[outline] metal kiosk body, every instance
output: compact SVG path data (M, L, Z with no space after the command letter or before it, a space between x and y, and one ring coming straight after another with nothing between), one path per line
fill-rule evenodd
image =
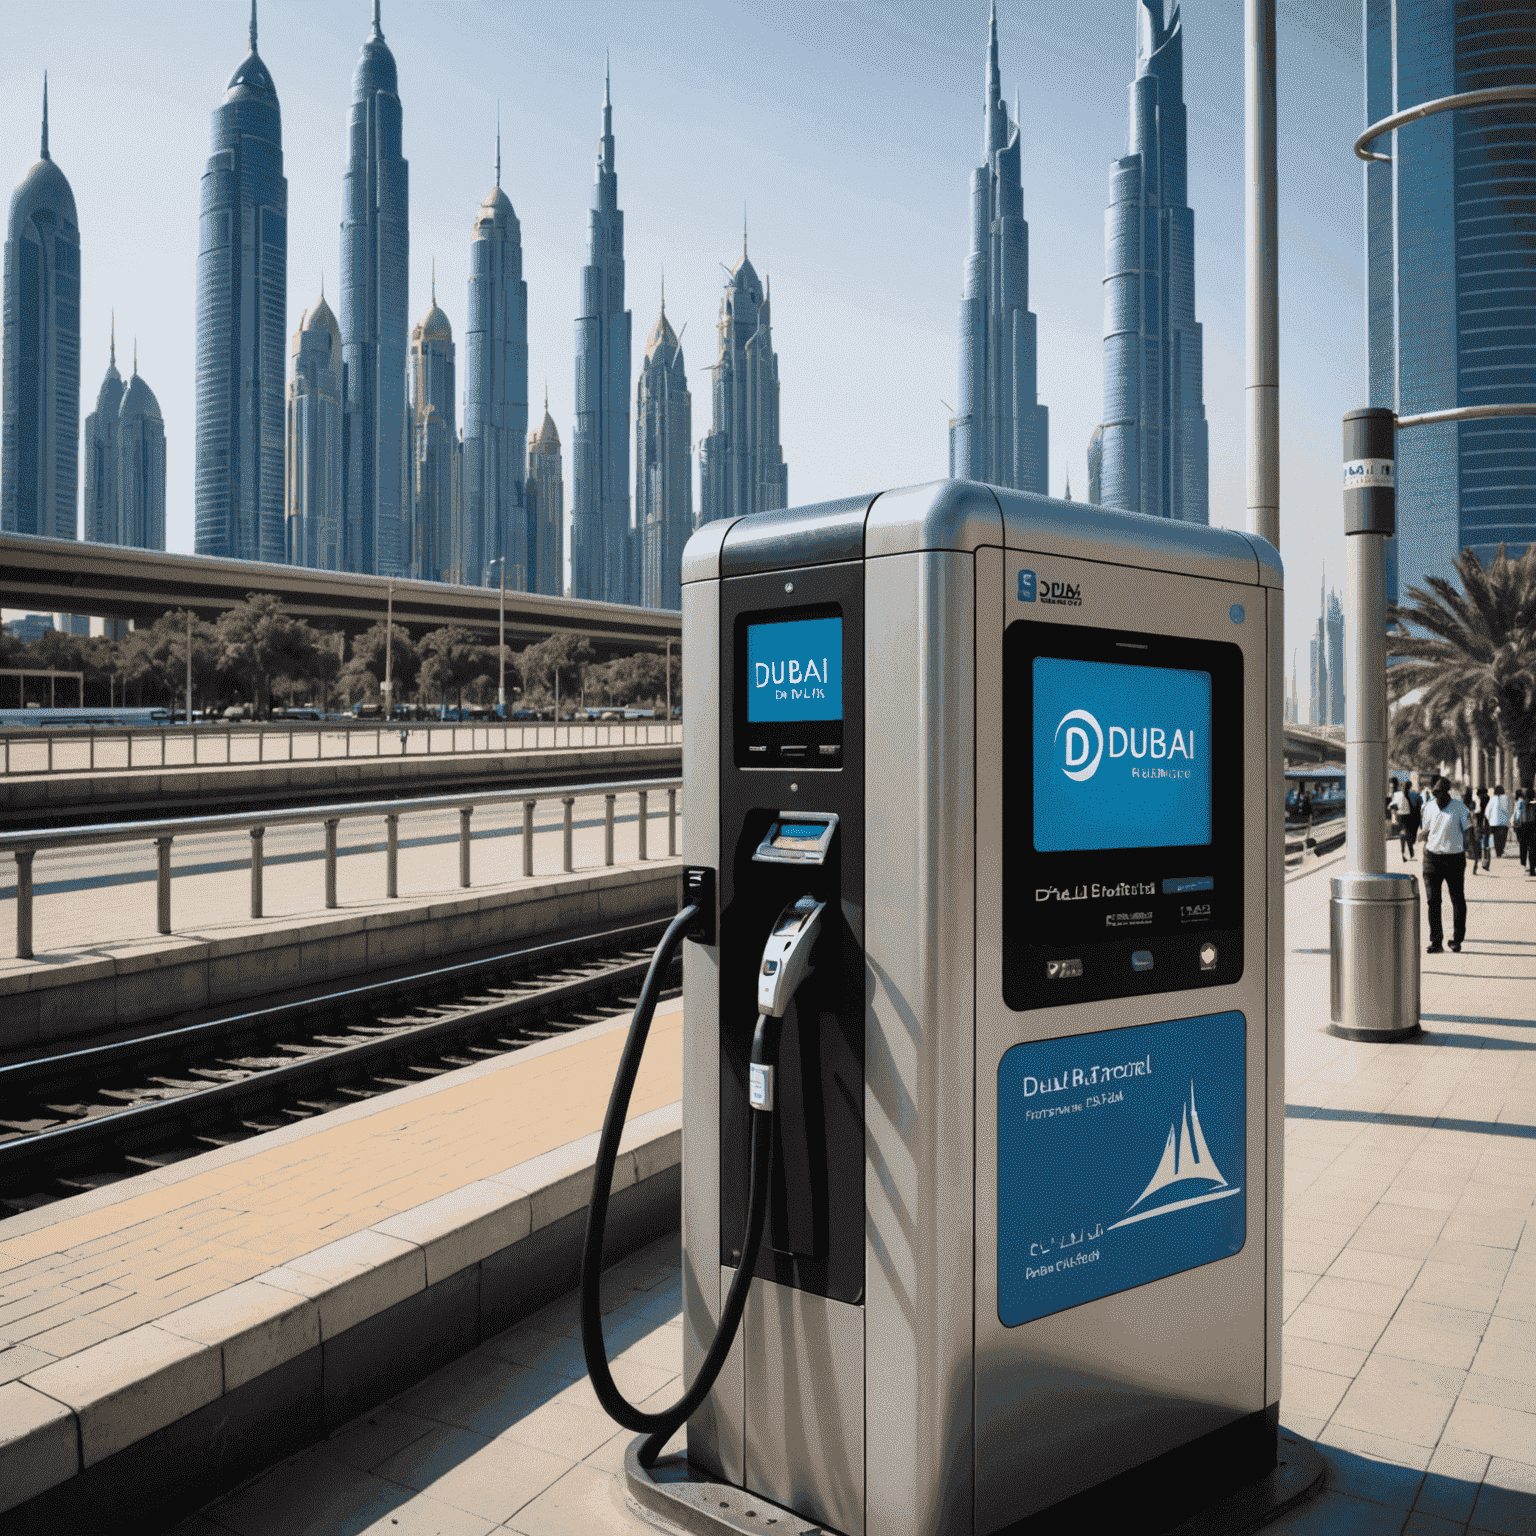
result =
M736 1347L687 1436L689 1472L746 1492L728 1523L761 1531L786 1509L844 1536L974 1536L1131 1514L1133 1529L1275 1476L1280 1362L1283 1073L1282 576L1271 546L1248 536L955 481L704 525L683 554L683 624L690 679L683 762L690 803L683 848L695 892L715 887L702 940L685 946L683 1241L686 1371L692 1379L738 1265L756 1273ZM784 1020L767 1228L758 1253L742 1255L755 975L774 914L805 893L828 903L812 969ZM768 854L808 832L826 853L810 863Z

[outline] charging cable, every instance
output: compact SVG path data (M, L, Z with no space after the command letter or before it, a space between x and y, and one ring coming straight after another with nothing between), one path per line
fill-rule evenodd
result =
M702 1405L721 1371L741 1322L766 1219L773 1105L773 1079L782 1017L809 968L809 956L818 933L824 904L808 896L786 908L774 925L760 967L757 1017L750 1057L752 1125L747 1214L741 1261L728 1291L714 1338L693 1382L672 1406L656 1412L643 1411L624 1398L613 1379L603 1338L600 1290L603 1239L618 1148L642 1054L667 969L680 943L693 927L701 911L695 904L683 908L666 930L647 971L616 1076L599 1141L582 1255L579 1306L584 1355L591 1383L604 1410L623 1427L648 1435L638 1454L639 1464L649 1470L674 1432Z

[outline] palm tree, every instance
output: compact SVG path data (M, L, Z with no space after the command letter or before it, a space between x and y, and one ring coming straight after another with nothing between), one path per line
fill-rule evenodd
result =
M1388 688L1394 701L1418 691L1418 710L1438 723L1443 733L1467 739L1470 774L1481 752L1490 747L1489 726L1516 759L1520 782L1530 783L1532 760L1536 755L1536 544L1512 561L1501 544L1493 561L1485 567L1470 548L1453 559L1461 587L1438 575L1425 578L1427 590L1410 588L1408 605L1391 605L1388 618Z

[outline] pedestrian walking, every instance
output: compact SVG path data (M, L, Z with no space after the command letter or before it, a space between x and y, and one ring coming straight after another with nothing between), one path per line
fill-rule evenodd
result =
M1512 822L1518 845L1521 864L1529 876L1536 876L1536 802L1531 786L1526 786L1517 793L1512 812Z
M1406 785L1397 788L1395 779L1393 783L1395 790L1390 803L1391 812L1394 817L1399 839L1401 859L1404 863L1415 857L1415 847L1417 820L1412 802Z
M1453 919L1451 951L1460 952L1465 937L1466 921L1465 874L1474 835L1471 812L1465 802L1471 792L1460 801L1451 798L1449 782L1442 777L1433 782L1431 799L1424 805L1423 820L1424 842L1422 862L1430 936L1428 954L1443 953L1442 887L1449 895Z
M1469 781L1462 793L1461 802L1467 814L1467 827L1465 835L1465 849L1471 874L1475 876L1478 872L1482 856L1481 814L1475 793Z
M1510 798L1505 792L1502 785L1496 785L1486 811L1488 829L1493 848L1493 857L1502 858L1508 838L1513 808Z

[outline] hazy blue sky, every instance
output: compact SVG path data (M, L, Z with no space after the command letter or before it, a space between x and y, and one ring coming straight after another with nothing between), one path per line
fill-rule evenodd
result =
M723 262L737 258L746 202L754 264L771 277L791 503L942 477L957 370L957 309L967 244L969 174L979 159L987 0L767 0L538 4L515 0L383 0L383 29L398 63L411 184L411 323L426 311L434 257L438 298L460 336L471 220L493 182L495 113L501 100L504 182L521 222L530 304L530 421L538 422L544 381L569 462L576 301L600 116L604 48L611 49L619 180L636 360L655 320L661 274L694 380L694 439L704 435ZM83 246L82 421L107 365L109 312L116 310L120 368L126 375L133 350L165 413L169 455L168 546L192 549L196 220L212 111L246 50L247 0L55 0L0 3L0 186L15 186L36 157L41 73L50 70L51 150L76 192ZM1363 121L1357 0L1280 0L1282 527L1290 597L1287 630L1303 669L1322 567L1341 578L1340 416L1363 401L1361 171L1349 148ZM1041 399L1050 409L1050 491L1086 494L1086 443L1101 414L1103 213L1109 162L1124 152L1136 0L998 0L1004 93L1019 100ZM1189 0L1184 7L1191 206L1195 209L1197 314L1204 327L1212 523L1244 523L1243 54L1240 0ZM289 335L318 295L322 271L334 296L350 74L369 27L370 0L260 0L260 49L280 93L289 194Z

